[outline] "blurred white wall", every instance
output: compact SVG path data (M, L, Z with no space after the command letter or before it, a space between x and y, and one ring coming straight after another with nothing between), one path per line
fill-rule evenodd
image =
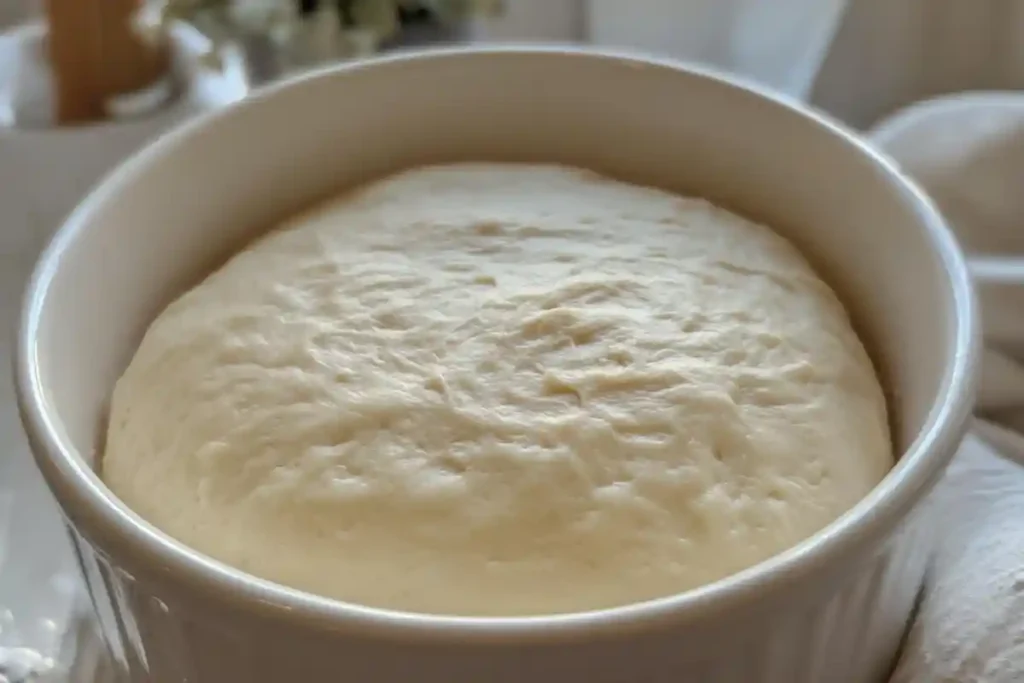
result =
M586 36L585 15L586 0L505 0L506 11L502 17L489 20L484 24L484 36L486 40L503 41L527 41L531 40L563 42L583 40ZM619 0L627 5L632 0Z
M853 0L815 85L812 101L856 124L867 125L895 109L923 98L956 91L987 89L1020 89L1024 81L1024 0Z
M813 102L853 124L865 127L894 109L928 96L964 90L1024 88L1024 0L849 0L807 95ZM740 4L736 0L590 0L583 16L588 17L589 37L597 42L630 45L679 56L692 54L695 40L718 40L720 46L737 37L716 25L708 7L720 12L723 5ZM785 26L784 8L800 5L793 0L741 0L755 11L764 11L770 6ZM703 11L687 11L690 6ZM814 59L816 51L807 52Z
M617 47L627 47L707 64L742 75L804 100L810 90L848 3L856 0L628 0L587 0L587 35L592 42Z

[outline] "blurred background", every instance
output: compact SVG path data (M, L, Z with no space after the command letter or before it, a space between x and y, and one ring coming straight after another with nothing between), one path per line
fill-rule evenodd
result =
M471 37L476 40L578 41L631 47L676 56L707 60L757 76L794 91L851 123L864 127L898 106L938 93L976 89L1017 88L1024 84L1024 2L1009 0L503 0L500 15L483 18ZM41 15L41 0L0 0L0 28ZM274 4L274 0L235 0L233 4L260 6ZM213 4L202 0L188 4Z
M531 42L590 43L697 61L739 74L820 108L860 129L904 106L938 94L978 90L1016 90L1024 86L1024 0L318 0L81 0L0 0L0 368L10 368L9 345L23 283L41 246L88 189L123 158L154 137L194 115L241 99L254 87L315 66L413 46L456 43ZM0 683L103 681L103 660L54 505L27 455L5 370L0 377Z

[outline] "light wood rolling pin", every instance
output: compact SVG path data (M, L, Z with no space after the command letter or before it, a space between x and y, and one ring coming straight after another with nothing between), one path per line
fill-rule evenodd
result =
M166 49L148 44L133 31L132 18L141 0L44 0L48 29L48 52L54 76L58 123L64 125L102 120L107 117L106 104L112 97L140 90L154 83L166 74L169 62Z

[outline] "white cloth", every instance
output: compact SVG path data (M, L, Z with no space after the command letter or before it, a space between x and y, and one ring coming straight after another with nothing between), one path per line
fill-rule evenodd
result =
M1024 376L1024 95L981 94L944 98L913 107L880 124L869 135L931 194L950 220L971 260L981 301L986 347L977 422L931 501L943 533L925 593L892 683L1018 683L1024 680Z

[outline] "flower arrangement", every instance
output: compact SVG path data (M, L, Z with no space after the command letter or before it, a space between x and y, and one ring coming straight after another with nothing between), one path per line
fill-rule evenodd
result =
M290 68L366 55L400 39L403 31L411 27L427 25L442 26L456 24L476 17L498 14L502 9L502 0L151 0L144 5L139 17L139 26L153 39L165 35L169 23L180 21L188 23L207 36L217 48L226 44L241 45L247 53L255 49L273 53Z

